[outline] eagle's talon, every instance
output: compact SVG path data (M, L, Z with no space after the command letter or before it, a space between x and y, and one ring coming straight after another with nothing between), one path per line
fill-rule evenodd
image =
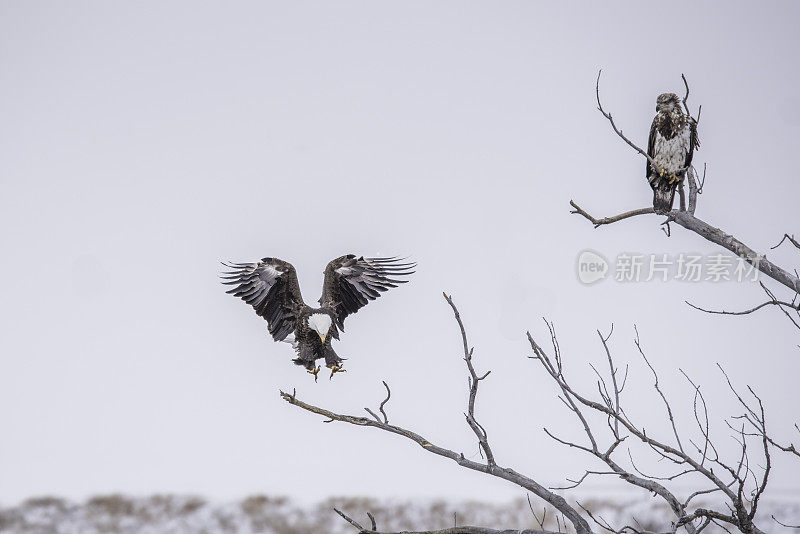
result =
M341 372L346 372L346 370L340 365L334 365L332 366L331 367L331 373L329 379L330 381L334 375L335 374Z
M318 374L320 371L320 367L318 366L311 370L307 370L307 373L312 374L314 377L315 382L317 382L318 378Z

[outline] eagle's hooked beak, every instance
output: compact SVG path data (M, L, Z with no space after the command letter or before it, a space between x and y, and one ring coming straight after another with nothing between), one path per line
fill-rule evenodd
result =
M321 341L324 345L326 339L326 335L320 333L319 336L321 340Z

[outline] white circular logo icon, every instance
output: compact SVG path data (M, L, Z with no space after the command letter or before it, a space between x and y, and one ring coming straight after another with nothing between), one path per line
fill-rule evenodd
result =
M609 269L609 265L607 260L603 256L596 252L591 250L584 250L579 255L577 261L577 275L580 282L587 285L595 283L605 278Z

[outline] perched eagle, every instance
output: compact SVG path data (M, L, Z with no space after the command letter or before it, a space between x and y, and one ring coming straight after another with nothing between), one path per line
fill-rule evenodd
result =
M655 170L648 160L646 167L646 177L653 191L653 206L656 213L665 215L672 209L675 191L678 185L684 178L688 168L691 164L694 150L699 144L695 119L683 113L678 96L673 93L663 93L657 97L656 113L650 130L647 154L648 153L660 170Z
M257 263L236 263L222 264L233 270L223 274L224 284L236 286L226 292L243 300L254 308L257 314L267 321L269 332L275 340L290 343L297 353L294 363L305 367L316 379L320 368L314 363L323 357L327 367L331 369L331 379L336 372L342 372L342 360L331 347L331 339L339 340L339 330L344 331L343 324L346 317L380 296L380 293L407 281L399 278L412 274L416 263L405 263L399 258L364 258L349 254L332 260L325 269L322 295L319 300L320 308L313 308L305 304L302 298L295 269L289 262L267 256Z

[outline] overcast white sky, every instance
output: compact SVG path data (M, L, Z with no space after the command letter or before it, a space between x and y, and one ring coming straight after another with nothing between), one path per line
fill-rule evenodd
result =
M555 485L593 463L547 439L541 427L578 437L578 428L556 401L555 391L527 355L525 329L548 341L541 316L556 322L567 367L577 383L594 388L588 362L604 362L595 331L616 324L612 347L620 361L632 363L627 403L649 431L667 431L632 342L634 322L685 429L690 427L691 392L677 369L688 371L706 390L718 439L726 440L722 417L735 410L715 365L722 362L737 384L751 383L764 398L773 430L785 439L798 416L799 334L775 309L745 318L708 316L688 308L684 300L714 307L745 308L763 299L756 283L578 283L575 258L586 247L613 258L619 253L715 253L716 247L677 227L667 240L656 218L640 218L597 230L568 212L571 198L601 216L647 205L651 197L641 158L617 139L594 106L594 79L602 67L604 102L625 132L644 146L658 92L682 91L681 72L691 81L691 106L703 105L697 163L708 162L708 181L697 214L763 252L797 226L798 181L800 6L797 2L583 2L44 2L0 2L0 325L0 503L47 493L77 498L100 492L190 492L223 499L259 492L312 500L335 494L505 499L523 494L506 483L466 472L396 437L350 426L330 425L279 400L278 390L295 388L305 400L357 415L382 400L384 378L393 388L390 419L471 457L478 449L463 419L467 388L458 332L441 292L453 293L468 328L478 370L494 370L482 387L478 409L500 462ZM226 295L218 281L219 260L250 261L273 255L295 264L307 302L317 301L327 260L346 253L410 255L420 263L414 279L351 317L336 351L348 358L348 373L317 384L291 361L291 349L267 337L265 323L244 304ZM778 459L775 495L797 495L800 466ZM769 255L789 268L800 262L788 248Z

